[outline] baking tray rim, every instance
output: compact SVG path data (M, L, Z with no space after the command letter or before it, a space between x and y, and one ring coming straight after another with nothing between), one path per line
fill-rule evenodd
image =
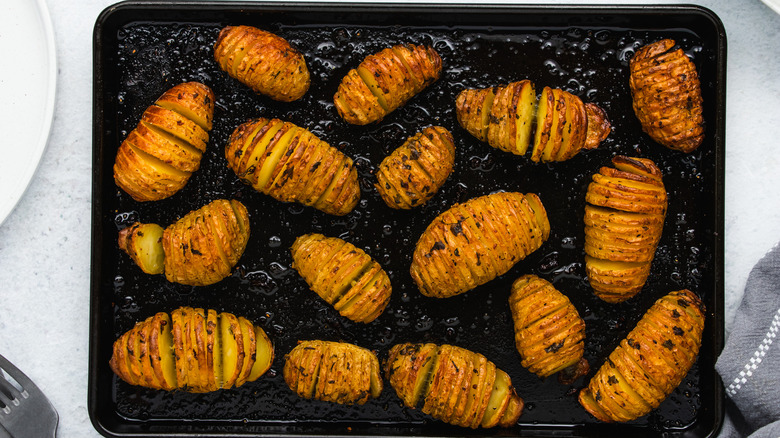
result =
M724 339L724 212L725 172L726 67L727 41L725 28L719 17L707 7L694 4L648 4L644 5L624 4L502 4L494 3L478 4L404 3L310 2L192 1L125 0L106 7L97 17L93 30L93 136L91 256L87 407L90 420L96 431L107 437L124 437L159 436L180 437L203 436L202 432L128 433L109 429L97 415L97 388L95 383L101 362L97 356L101 317L96 310L101 307L99 259L101 255L100 240L103 234L102 187L98 183L103 177L100 165L103 161L101 144L104 104L103 99L102 41L101 34L113 15L135 10L160 10L174 13L187 8L197 8L202 11L217 9L234 13L273 10L278 12L333 11L338 8L352 12L397 12L401 10L428 11L446 11L450 13L540 13L562 15L597 13L612 15L697 14L705 18L714 28L716 35L715 109L714 132L715 160L714 215L716 247L713 252L714 262L714 300L709 305L714 316L712 345L716 356L722 351ZM722 426L725 394L722 381L715 382L714 423L706 425L705 437L715 436ZM226 422L234 431L205 433L210 436L231 437L260 436L253 432L241 432L236 422ZM559 434L533 426L524 426L526 430L546 436ZM224 427L223 421L203 421L206 426ZM313 434L271 434L267 436L299 437ZM330 436L374 436L354 434L346 435L326 434ZM688 430L700 429L703 425L697 424ZM565 425L571 429L577 430L578 425Z

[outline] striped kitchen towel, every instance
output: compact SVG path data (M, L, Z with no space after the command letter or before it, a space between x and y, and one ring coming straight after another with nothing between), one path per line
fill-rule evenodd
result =
M752 270L748 279L743 300L738 309L731 333L716 364L716 369L723 380L727 397L724 424L719 436L725 438L750 436L751 438L780 437L780 243L767 253Z

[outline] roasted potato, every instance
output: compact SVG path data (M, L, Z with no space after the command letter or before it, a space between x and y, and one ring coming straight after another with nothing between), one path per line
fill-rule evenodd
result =
M202 286L216 283L229 275L243 253L249 237L250 227L247 210L240 201L216 200L199 209L189 213L164 230L159 225L135 223L119 232L118 246L128 254L143 271L150 274L164 273L169 281L187 285Z
M516 393L509 376L480 354L453 345L419 344L406 343L392 346L385 367L386 378L407 407L420 408L422 412L447 423L459 426L473 428L482 427L487 428L496 426L507 427L514 425L522 413L524 402Z
M445 298L463 293L506 273L519 261L540 247L549 236L550 227L546 212L538 196L531 193L500 192L472 199L464 203L455 205L435 218L418 240L413 255L410 273L422 294L431 297Z
M362 250L339 238L327 237L321 234L307 234L297 238L291 248L293 262L292 266L304 279L313 291L332 306L343 316L355 322L369 323L378 317L384 310L390 300L392 289L389 277L379 264Z
M669 148L687 153L692 152L700 146L704 137L703 102L699 78L695 65L680 47L674 50L675 40L663 39L640 48L629 61L630 74L629 81L634 111L640 122L644 131L655 141Z
M522 358L522 365L530 371L541 377L546 377L560 371L559 382L570 384L580 376L586 374L589 369L587 360L583 359L585 332L585 323L568 298L547 281L534 275L524 275L513 282L509 303L514 323L515 345Z
M310 75L303 55L291 46L285 39L274 34L251 26L227 26L221 30L214 47L214 57L219 66L232 77L238 80L255 91L278 101L289 102L299 99L306 93L310 85Z
M139 323L115 341L109 365L116 375L129 384L170 391L179 389L191 392L207 392L240 386L247 381L254 381L270 368L274 355L273 345L262 328L241 317L225 312L217 314L216 310L186 307L182 307L169 314L160 312Z
M650 266L661 237L667 206L667 197L660 169L649 159L616 156L612 160L614 167L602 167L587 188L585 214L585 237L586 269L590 284L597 296L610 303L622 302L636 295L642 288L650 272Z
M442 67L442 60L436 51L431 47L409 44L392 46L367 57L356 68L349 71L340 84L334 98L334 103L338 113L347 123L363 125L378 121L399 107L439 78Z
M375 354L369 350L348 343L314 340L312 341L302 341L286 356L283 371L284 380L290 389L303 398L319 400L349 405L362 405L372 398L378 398L383 388L379 362Z
M211 89L205 85L195 82L187 82L175 86L167 91L152 105L144 112L138 125L130 133L118 149L113 169L115 184L137 201L151 201L163 199L171 196L184 187L194 171L198 170L203 152L205 152L211 128L214 108L214 95Z
M599 420L607 422L619 422L630 421L647 414L658 406L681 382L693 364L700 348L703 328L705 322L704 305L696 295L687 290L674 291L656 301L628 335L610 355L588 384L579 394L579 402L589 412Z
M360 197L360 190L356 170L351 159L307 130L291 123L275 119L257 118L240 125L233 131L225 151L228 166L243 181L258 191L283 202L297 202L334 215L345 215L355 207Z
M576 96L562 90L545 87L538 102L533 84L528 79L507 84L483 89L467 89L460 92L456 99L456 114L459 124L473 136L495 148L521 156L531 147L531 160L535 162L565 161L571 158L582 149L596 148L610 133L611 127L604 111L594 104L585 104Z
M376 173L377 181L376 187L382 198L389 207L399 209L410 209L423 204L430 200L443 184L452 171L454 163L455 147L451 133L443 127L436 126L426 128L421 132L409 137L403 145L394 151L382 161Z

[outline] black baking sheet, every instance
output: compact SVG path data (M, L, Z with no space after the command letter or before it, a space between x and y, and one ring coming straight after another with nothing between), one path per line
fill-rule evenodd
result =
M97 430L105 436L381 435L450 436L536 435L575 436L708 436L718 429L722 418L722 386L713 366L723 340L723 174L724 170L726 38L721 22L710 10L693 6L596 7L229 3L225 2L129 2L109 7L97 19L94 36L93 243L90 337L89 414ZM381 361L392 344L403 342L451 343L480 352L508 372L527 407L515 428L472 431L447 425L405 408L388 384L379 399L353 407L299 399L285 386L281 374L284 357L300 339L345 340L377 351ZM207 307L244 316L262 326L276 345L276 360L266 375L237 389L206 394L169 393L130 386L114 376L108 365L113 341L140 319L184 305ZM538 193L548 212L553 232L545 244L503 276L466 294L447 299L425 298L417 290L408 272L415 241L434 217L454 203L500 190ZM662 169L670 200L663 236L645 290L626 303L611 306L594 297L583 272L584 196L591 175L618 153L651 158ZM681 385L653 413L625 425L599 424L577 404L576 393L646 310L660 296L685 287L699 293L708 308L701 356ZM542 86L560 87L604 108L612 123L612 134L597 150L585 151L564 163L540 164L483 145L456 124L453 101L460 90L530 78L541 92ZM256 116L276 117L306 128L355 159L361 182L361 202L351 214L337 218L303 206L280 203L243 185L226 166L223 149L235 126ZM171 86L191 79L210 85L217 95L213 132L201 166L184 189L167 200L138 204L115 186L111 174L116 149L148 105ZM213 286L195 288L168 283L163 276L145 276L116 245L117 231L136 220L168 225L186 213L218 198L237 198L249 208L252 231L246 251L232 276ZM642 131L632 111L628 83L628 59L639 46L666 37L674 38L695 62L701 78L707 124L704 145L688 156L654 144ZM523 369L513 343L512 321L506 304L512 280L530 272L552 281L575 305L587 323L586 354L592 373L567 387L553 378L542 380ZM348 322L315 295L291 267L289 247L297 236L312 232L341 237L366 250L388 270L394 289L389 308L375 321L367 325ZM331 99L342 77L366 56L396 43L432 44L444 59L442 78L382 121L365 127L348 125L337 116ZM249 24L280 34L305 55L313 82L304 99L281 104L254 93L221 71L213 60L213 45L220 28L226 25ZM372 186L375 166L409 136L429 125L442 125L453 132L457 147L455 170L431 203L412 211L394 211L385 206Z

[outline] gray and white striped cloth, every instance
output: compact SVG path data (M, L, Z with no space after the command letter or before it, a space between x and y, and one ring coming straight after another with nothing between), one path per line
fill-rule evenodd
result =
M740 437L763 438L780 438L780 243L763 257L752 270L748 279L743 300L737 312L732 331L715 366L724 383L727 397L726 404L726 416L719 437L724 438Z

